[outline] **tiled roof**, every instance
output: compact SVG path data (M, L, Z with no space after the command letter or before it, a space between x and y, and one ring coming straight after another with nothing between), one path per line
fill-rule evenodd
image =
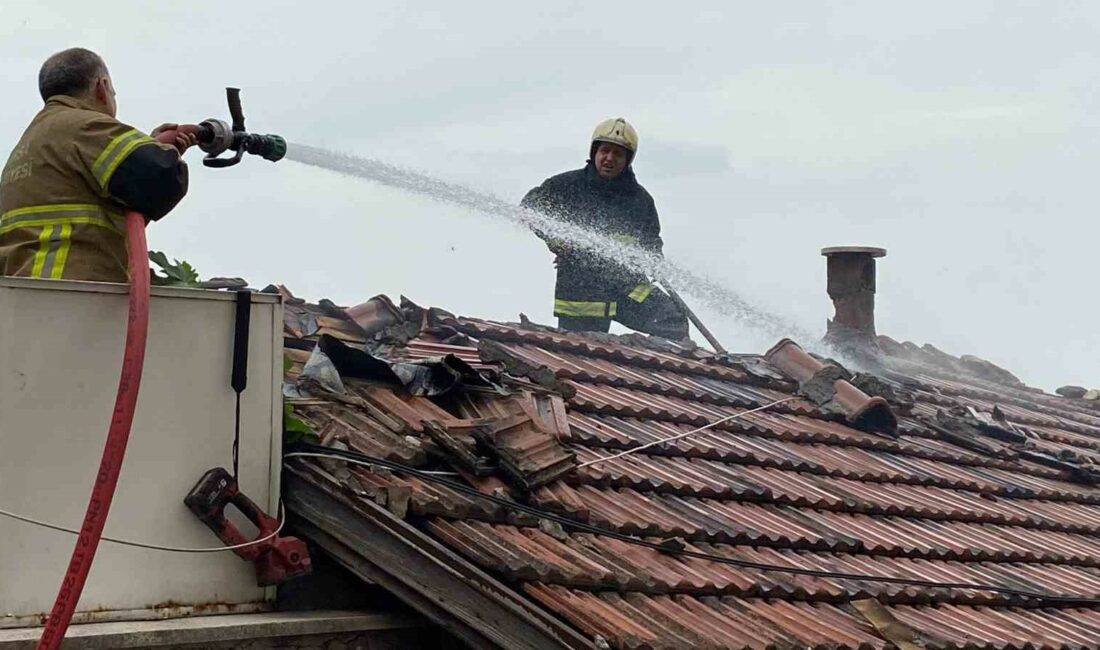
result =
M435 400L401 394L399 389L349 383L349 396L311 395L291 402L328 443L422 468L455 470L472 487L611 531L655 541L672 538L687 551L767 565L948 583L977 584L1037 593L1100 599L1100 494L1091 465L1100 460L1100 412L1087 404L1043 393L974 361L958 367L915 356L890 355L874 373L896 417L896 430L859 430L841 407L815 399L805 380L757 355L716 356L641 337L567 334L532 325L494 323L406 305L392 310L357 308L358 315L386 311L388 334L374 334L330 308L327 316L310 306L288 305L287 330L292 380L310 354L311 340L324 333L403 359L424 359L452 353L505 384L511 395L478 390ZM291 476L342 492L342 497L384 503L384 494L406 493L408 506L390 510L601 646L617 648L867 648L900 647L1075 648L1100 646L1100 606L1034 600L970 588L918 586L774 572L632 545L616 537L577 530L405 473L297 458L287 462ZM798 395L794 399L671 442L602 462L592 462L697 428L746 410ZM426 421L434 424L482 467L467 466L425 429ZM858 377L838 380L860 401L871 398L853 386L871 386Z

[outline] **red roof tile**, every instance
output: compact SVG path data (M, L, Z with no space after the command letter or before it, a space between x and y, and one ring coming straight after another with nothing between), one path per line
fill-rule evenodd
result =
M856 430L838 413L802 397L670 442L658 442L792 395L799 383L759 357L716 357L634 337L589 336L455 317L433 310L420 336L388 348L398 357L424 359L451 353L479 369L522 368L525 376L507 379L521 397L510 402L488 393L469 393L443 407L424 398L410 399L387 389L354 387L355 393L403 426L397 432L346 402L328 403L316 397L296 408L304 417L361 452L417 466L436 465L447 456L420 432L426 419L512 418L528 429L509 443L544 468L566 455L579 466L541 484L517 485L512 498L610 531L574 530L412 475L357 467L340 480L320 462L296 458L288 464L298 473L320 476L357 498L377 501L390 485L412 490L408 519L441 543L520 590L553 614L616 648L885 648L891 644L853 602L876 597L899 623L917 630L931 647L1048 648L1095 647L1100 636L1100 607L1062 608L984 589L893 584L822 575L798 575L742 565L746 562L822 572L984 586L1100 599L1100 491L1075 464L1100 451L1100 412L1013 382L1004 371L905 345L881 378L902 383L914 398L913 410L900 418L896 437ZM1028 442L1010 442L973 428L974 441L942 432L940 411L961 407L991 416L995 408ZM619 533L658 542L676 537L687 551L709 555L707 560L630 544ZM470 451L490 458L500 437L466 438ZM301 340L311 322L300 314L288 321L287 335ZM328 313L324 326L351 338L355 330ZM612 459L612 454L654 443L643 451ZM498 479L514 471L497 466ZM565 401L553 392L568 387Z

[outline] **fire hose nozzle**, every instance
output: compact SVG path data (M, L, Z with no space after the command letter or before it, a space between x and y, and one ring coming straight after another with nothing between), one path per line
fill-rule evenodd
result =
M210 156L217 156L233 146L234 135L228 123L219 119L211 118L199 123L198 144L199 148Z
M245 122L238 88L227 88L227 98L233 124L214 118L203 121L199 126L199 147L207 154L202 162L205 166L217 168L235 165L240 161L244 153L259 156L271 162L276 162L282 159L287 151L287 143L283 137L271 134L253 134L245 131ZM234 156L223 158L219 157L224 151L235 151Z
M264 135L250 134L245 145L246 151L251 154L259 155L266 160L276 162L282 159L285 155L287 151L287 144L285 139L279 135L269 134Z
M211 118L200 123L198 131L198 147L210 157L216 157L228 150L242 150L246 153L260 156L266 160L274 162L281 160L286 155L287 147L285 139L279 135L269 134L252 134L232 131L228 123L222 120Z
M269 161L276 162L282 159L287 151L287 144L285 139L279 135L247 133L244 129L244 118L241 108L239 90L234 88L227 88L227 94L232 120L232 125L221 119L209 118L198 124L189 124L179 125L174 129L160 132L156 138L160 143L171 144L179 132L195 134L199 148L207 155L202 159L205 166L217 168L232 166L238 163L245 153L257 155ZM235 152L233 156L223 158L218 156L227 151Z

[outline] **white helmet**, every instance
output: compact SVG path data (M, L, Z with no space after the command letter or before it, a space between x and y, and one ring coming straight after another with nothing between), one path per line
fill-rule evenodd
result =
M591 139L591 153L593 155L598 142L606 142L624 147L629 153L628 165L632 161L637 152L638 146L638 133L624 118L611 118L601 122L596 126Z

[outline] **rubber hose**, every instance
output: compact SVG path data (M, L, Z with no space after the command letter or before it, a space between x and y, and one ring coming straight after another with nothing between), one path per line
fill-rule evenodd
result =
M126 338L116 399L103 454L78 539L65 575L37 647L41 650L56 650L60 645L69 626L97 550L119 477L135 411L142 374L148 328L150 279L144 215L130 210L126 215L130 276L129 305Z

